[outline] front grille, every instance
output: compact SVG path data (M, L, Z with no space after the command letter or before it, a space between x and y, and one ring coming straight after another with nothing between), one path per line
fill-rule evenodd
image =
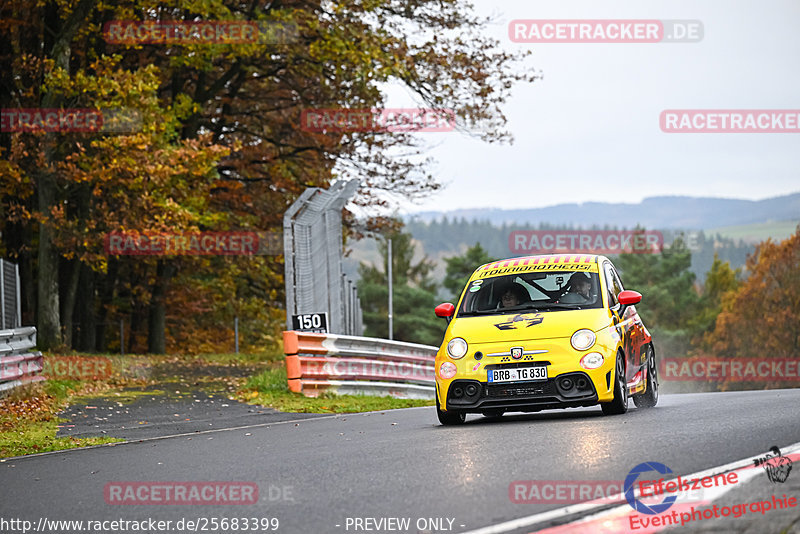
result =
M486 397L493 397L533 396L539 395L546 396L556 395L556 391L552 380L544 383L508 384L491 384L486 386Z
M489 364L485 366L485 370L504 369L526 367L530 367L532 363L521 361L517 361L507 364ZM551 361L545 361L541 360L533 362L533 363L544 366L551 365Z

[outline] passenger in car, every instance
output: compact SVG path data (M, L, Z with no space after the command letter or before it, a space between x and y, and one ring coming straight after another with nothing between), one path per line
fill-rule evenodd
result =
M519 283L514 282L510 284L502 291L500 299L498 303L498 308L507 308L517 306L530 300L530 296L527 290Z

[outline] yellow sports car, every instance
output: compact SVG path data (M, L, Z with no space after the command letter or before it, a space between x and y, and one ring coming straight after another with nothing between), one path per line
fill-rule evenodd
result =
M480 266L471 276L456 307L448 302L435 308L436 315L447 319L448 327L435 361L437 414L443 425L463 424L467 413L480 413L490 417L499 417L506 411L538 411L543 409L601 405L604 414L626 413L630 395L637 407L648 408L656 405L658 398L657 366L651 336L634 307L643 297L637 292L623 289L619 274L608 258L591 255L544 255L503 260Z

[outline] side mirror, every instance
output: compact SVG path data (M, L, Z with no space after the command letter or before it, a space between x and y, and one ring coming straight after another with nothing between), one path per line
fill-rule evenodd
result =
M621 305L619 312L620 317L622 316L628 306L632 305L637 304L642 301L642 295L636 291L628 290L621 291L618 296L618 299Z
M453 314L454 316L455 307L452 303L443 303L435 307L435 315L446 319L448 324L452 319Z
M627 306L637 304L642 301L642 295L635 291L629 290L625 290L620 292L618 296L618 300L622 305Z

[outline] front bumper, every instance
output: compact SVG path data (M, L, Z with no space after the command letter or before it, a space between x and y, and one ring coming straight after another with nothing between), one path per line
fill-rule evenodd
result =
M575 371L544 380L491 384L475 380L463 379L454 379L447 389L446 410L455 410L471 412L479 412L492 409L505 409L511 411L537 411L546 409L591 406L598 404L598 395L592 380L586 372ZM565 387L571 381L572 387Z

